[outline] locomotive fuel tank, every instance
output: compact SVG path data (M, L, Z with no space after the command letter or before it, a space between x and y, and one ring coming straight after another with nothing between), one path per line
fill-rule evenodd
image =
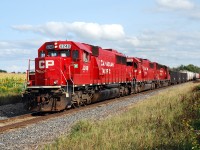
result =
M107 89L99 91L97 91L95 92L93 97L92 100L93 104L95 102L102 101L107 99L111 99L114 98L119 97L119 95L120 93L118 88L110 88L112 89Z

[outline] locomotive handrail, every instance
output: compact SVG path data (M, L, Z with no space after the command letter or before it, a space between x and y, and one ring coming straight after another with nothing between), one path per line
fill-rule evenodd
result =
M60 69L61 72L67 84L67 94L68 92L68 82L62 70Z
M30 69L30 62L32 61L36 61L32 59L29 59L28 67L27 74L27 81L29 81L29 75L31 70Z
M74 83L71 77L71 73L70 64L69 66L69 77L72 83L73 87L73 95L74 93Z

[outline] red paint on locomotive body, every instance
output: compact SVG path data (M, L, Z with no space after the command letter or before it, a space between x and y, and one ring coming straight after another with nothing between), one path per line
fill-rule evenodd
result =
M140 59L135 57L128 57L127 60L128 75L130 75L129 80L133 79L138 81L142 81L143 80L142 69L142 64Z
M48 42L44 44L39 48L38 53L38 58L35 59L35 82L34 86L45 86L62 85L62 86L66 85L66 81L68 80L76 86L91 84L105 84L122 82L126 82L126 76L124 72L126 72L126 56L120 53L115 50L109 49L103 49L100 47L95 47L97 55L95 57L95 52L92 53L93 46L87 44L69 41L59 41L57 42Z
M89 48L82 44L77 42L67 41L59 41L55 42L48 42L39 48L38 53L38 58L35 59L36 65L36 73L37 73L37 69L44 73L43 74L36 74L36 86L38 82L39 85L47 86L50 85L63 85L61 86L67 85L67 82L76 82L77 84L81 84L81 81L77 80L77 75L81 75L82 78L84 78L84 83L90 83L89 79L90 67L89 55L91 52ZM83 61L83 58L80 56L83 56L83 52L84 54L86 53L85 59L89 59ZM41 81L42 77L44 81L42 83ZM38 76L40 76L40 78L37 77Z
M170 80L169 69L167 66L159 64L155 62L154 63L156 67L156 74L155 75L157 80Z
M167 67L145 59L133 57L127 57L123 54L113 49L102 49L101 47L72 41L53 41L44 43L38 50L38 56L35 60L35 72L31 73L28 69L28 83L24 96L29 108L38 111L59 111L74 105L78 106L83 104L87 104L98 101L126 95L139 92L143 90L152 89L161 85L168 84L170 79L169 72Z

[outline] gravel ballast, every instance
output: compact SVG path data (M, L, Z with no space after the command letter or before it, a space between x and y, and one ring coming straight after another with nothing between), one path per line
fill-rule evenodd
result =
M0 107L0 120L6 119L8 118L17 116L22 115L27 113L31 113L30 112L24 109L24 107L23 103L14 103L16 104L12 104L2 105Z
M99 107L79 111L75 113L66 115L56 118L51 119L27 126L28 127L12 130L8 132L0 134L0 149L8 149L19 150L24 149L22 150L38 149L39 147L40 146L51 142L58 137L64 134L68 134L72 125L78 121L85 119L89 119L98 120L104 119L107 117L112 116L124 111L126 107L127 107L137 102L145 99L150 96L155 95L159 92L168 89L160 89L162 90L153 91L147 94L143 94L141 93L137 95L134 95L130 97L124 97L124 101L116 101L107 105L102 105Z

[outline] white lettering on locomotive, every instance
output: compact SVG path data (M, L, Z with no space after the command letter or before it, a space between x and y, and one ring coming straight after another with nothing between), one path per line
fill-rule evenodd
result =
M102 67L102 73L105 74L111 74L111 70L109 69L103 69Z
M71 49L71 44L60 44L59 47L61 49Z
M112 62L108 62L101 60L100 59L100 64L101 66L114 67L114 63Z
M39 67L40 69L49 68L49 66L54 66L54 60L49 60L43 61L45 60L40 60L39 63Z
M83 66L82 70L84 71L88 71L89 70L88 66Z

